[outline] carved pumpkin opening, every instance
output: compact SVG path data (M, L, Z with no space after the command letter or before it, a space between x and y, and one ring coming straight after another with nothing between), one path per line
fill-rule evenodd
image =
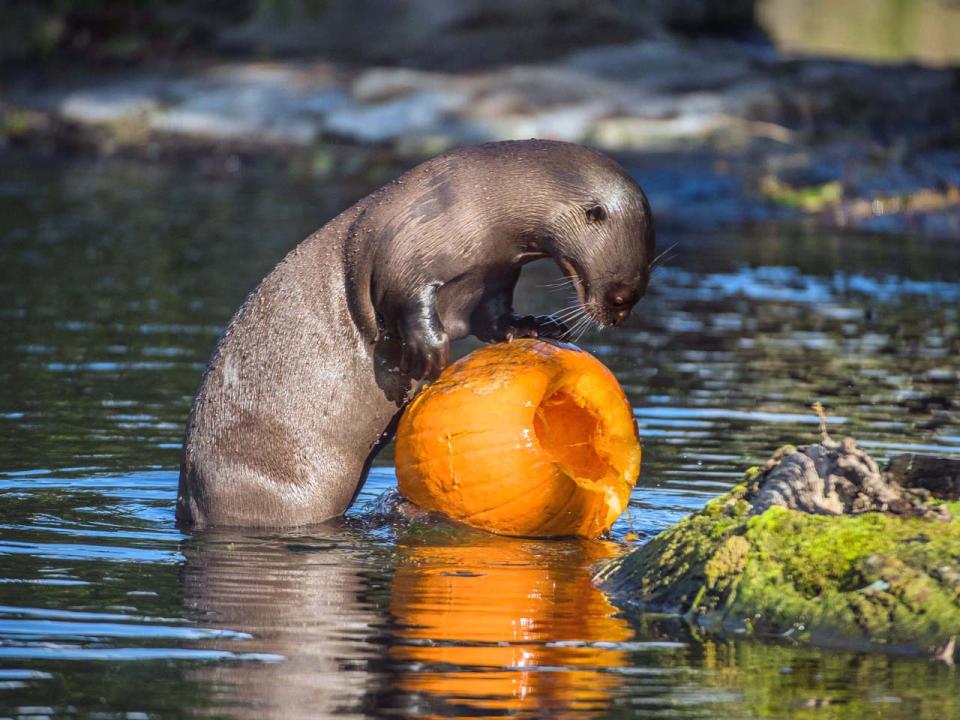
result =
M580 406L567 391L561 389L547 396L537 408L534 418L534 427L537 438L543 450L547 452L567 475L573 478L595 480L601 479L612 469L604 458L597 451L595 442L602 430L600 419L590 409Z

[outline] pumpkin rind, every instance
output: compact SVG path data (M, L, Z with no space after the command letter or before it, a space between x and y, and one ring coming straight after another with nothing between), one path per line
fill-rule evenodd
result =
M609 527L625 508L639 472L641 452L629 403L612 373L591 355L572 346L527 339L480 348L447 368L436 382L421 391L403 414L398 429L395 456L400 493L424 509L440 512L458 521L499 534L530 536L597 536Z

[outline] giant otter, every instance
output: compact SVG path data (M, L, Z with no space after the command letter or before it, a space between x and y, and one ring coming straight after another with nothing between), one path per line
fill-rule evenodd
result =
M471 334L487 342L523 336L559 336L565 328L550 316L519 316L513 313L512 297L522 264L551 256L573 280L581 307L600 326L620 324L646 289L654 247L653 220L644 193L622 167L602 153L570 143L531 140L493 143L457 149L426 161L344 211L293 249L248 297L231 321L206 370L190 414L183 449L177 508L179 525L289 526L315 523L343 513L352 502L376 452L391 437L400 408L419 379L435 377L449 360L450 342Z

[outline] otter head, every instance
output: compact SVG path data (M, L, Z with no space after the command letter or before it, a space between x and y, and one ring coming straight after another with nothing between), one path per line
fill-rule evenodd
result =
M568 186L564 196L571 198L550 220L545 232L546 250L572 280L581 307L600 327L620 325L626 320L632 308L646 291L655 249L654 224L648 201L639 186L619 165L601 155L600 161L586 173L575 189Z

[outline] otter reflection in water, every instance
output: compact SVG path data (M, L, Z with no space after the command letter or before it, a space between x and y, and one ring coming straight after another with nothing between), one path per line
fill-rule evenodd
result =
M191 679L217 688L217 706L227 705L230 716L245 718L304 718L360 716L373 709L377 715L387 707L403 716L479 717L508 714L531 716L571 713L588 718L605 709L621 680L612 672L629 664L628 654L616 645L634 634L591 581L591 566L616 552L612 544L592 541L512 539L459 528L420 526L402 531L394 544L372 534L343 527L322 528L302 537L229 532L203 533L185 543L184 589L188 615L207 627L218 626L251 634L253 640L205 643L221 649L282 655L282 661L225 663L191 671Z
M288 720L350 715L350 709L359 706L368 690L367 660L380 654L377 646L369 643L375 625L383 620L372 605L363 600L367 588L361 574L390 564L377 556L369 538L362 538L345 528L321 528L306 536L227 531L206 532L194 536L181 547L186 560L182 573L186 616L206 627L222 627L249 633L253 639L228 644L212 641L203 644L242 653L264 653L283 656L279 661L222 663L191 671L188 679L215 689L217 713L239 718L281 718Z

